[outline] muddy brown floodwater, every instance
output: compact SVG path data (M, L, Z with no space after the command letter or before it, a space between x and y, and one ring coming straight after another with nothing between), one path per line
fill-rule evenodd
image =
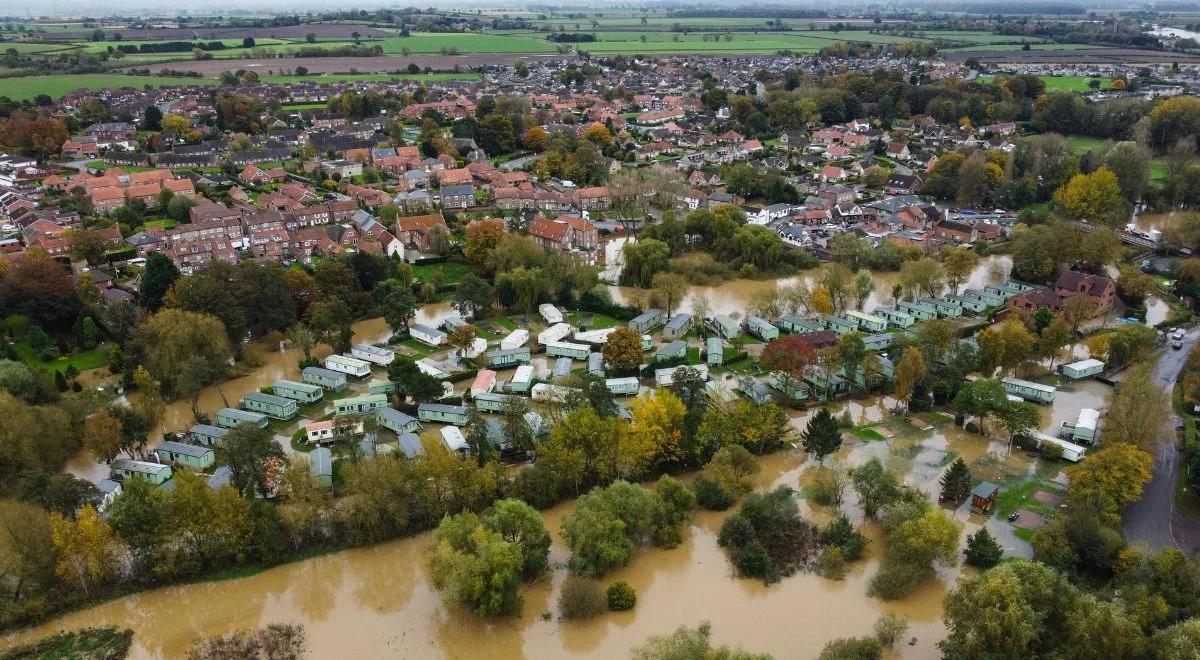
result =
M180 657L196 638L279 622L304 623L314 657L371 657L536 659L547 658L619 658L647 637L708 620L712 623L714 641L787 658L812 658L833 638L865 634L881 611L891 611L908 618L916 645L901 645L893 655L905 658L937 658L936 642L944 636L940 602L963 568L943 569L904 600L887 603L866 596L867 583L877 570L882 547L878 526L870 521L863 528L872 541L867 558L852 565L844 581L833 581L802 572L770 587L735 577L715 538L726 513L699 512L681 546L670 550L643 549L629 566L605 577L604 584L623 579L638 591L638 606L630 612L610 613L585 622L559 622L555 604L569 554L558 535L562 515L574 505L568 502L543 512L552 536L551 575L526 590L522 615L488 620L443 603L429 581L426 565L430 534L288 564L249 577L156 589L69 614L41 626L0 638L2 648L56 632L98 625L128 626L135 631L133 658ZM876 455L933 499L940 474L953 458L961 455L983 479L1033 473L1061 479L1058 465L1043 465L1023 452L1007 453L1006 442L963 431L932 414L922 414L938 426L926 432L905 431L890 413L894 400L871 397L831 405L837 415L847 409L858 424L874 423L881 433L894 436L887 442L849 442L837 455L840 465L857 465ZM1054 405L1043 408L1042 430L1050 431L1064 420L1073 420L1079 407L1107 408L1112 390L1095 381L1060 388ZM809 466L799 452L789 450L763 458L756 488L785 485L800 489ZM1007 524L968 515L965 505L952 513L966 536L984 523L1004 541L1014 539ZM800 502L805 515L820 523L828 521L833 511ZM851 490L841 508L856 521L862 519ZM792 413L792 425L802 429L811 411ZM1029 555L1026 546L1012 548L1010 554Z
M715 536L726 513L701 512L681 547L640 550L631 565L606 577L605 583L624 579L638 591L638 605L630 612L606 614L585 622L558 622L554 604L569 554L558 535L561 516L573 505L564 504L544 512L554 540L550 562L556 567L551 577L526 589L523 613L515 617L481 619L460 608L444 606L430 582L425 562L430 533L365 549L341 552L275 568L250 577L160 589L128 597L64 616L50 623L0 639L0 646L8 646L58 631L98 625L130 626L135 632L132 658L181 657L195 638L276 622L304 623L313 658L372 657L537 659L558 657L625 658L631 648L649 636L709 620L715 641L770 653L779 658L812 658L832 638L867 633L878 614L888 609L908 618L919 643L899 649L901 658L936 658L935 642L943 636L940 602L956 573L947 570L903 601L887 604L865 596L866 582L877 568L880 543L873 528L870 558L855 564L843 582L801 573L770 587L733 577ZM782 483L796 487L803 460L795 451L764 458L760 486Z

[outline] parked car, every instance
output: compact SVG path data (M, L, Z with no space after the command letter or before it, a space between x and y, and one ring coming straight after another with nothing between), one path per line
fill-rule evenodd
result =
M1182 340L1185 335L1185 331L1182 329L1176 329L1172 335L1172 339L1177 340Z
M1182 349L1183 345L1182 341L1178 340L1175 340L1172 344L1172 348L1176 350Z

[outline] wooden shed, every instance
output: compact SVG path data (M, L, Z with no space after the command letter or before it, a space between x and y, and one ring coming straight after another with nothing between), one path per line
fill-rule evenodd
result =
M970 509L972 513L981 514L989 514L994 507L998 495L999 487L992 482L984 481L974 487L971 493L971 498Z

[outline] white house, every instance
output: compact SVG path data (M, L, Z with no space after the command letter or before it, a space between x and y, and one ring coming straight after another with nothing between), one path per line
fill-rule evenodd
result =
M412 338L430 346L436 347L441 345L446 342L448 335L444 332L432 327L421 324L412 324L409 328L409 333Z

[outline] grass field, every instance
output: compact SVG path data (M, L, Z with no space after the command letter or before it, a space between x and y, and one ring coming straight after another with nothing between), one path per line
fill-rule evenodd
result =
M1081 155L1087 152L1096 150L1106 142L1104 139L1084 136L1069 136L1064 139L1076 155ZM1166 161L1162 158L1156 158L1151 161L1149 169L1149 179L1153 182L1161 182L1166 176Z
M282 75L268 75L260 76L260 81L271 83L283 83L309 81L322 82L356 81L361 82L380 82L392 80L413 80L436 81L461 80L481 80L481 74L473 72L442 72L440 73L401 74L379 73L340 73L297 75L286 76Z
M1023 49L1023 44L981 44L979 45L945 48L940 49L939 52L961 52L965 51L976 52L992 52L1019 51ZM1084 44L1032 43L1029 50L1041 51L1054 50L1071 50L1095 48L1095 46Z
M1089 84L1091 78L1084 76L1040 76L1046 85L1046 92L1067 91L1079 92L1082 93L1091 91ZM982 75L977 78L981 82L990 82L994 80L995 76L987 75ZM1108 80L1101 79L1100 89L1108 89L1110 85Z
M386 54L401 54L404 48L409 48L412 54L438 54L444 48L454 47L462 54L479 53L538 53L555 52L555 45L544 39L525 36L513 36L486 34L455 34L415 33L409 37L396 37L374 42L382 46Z
M0 79L0 96L6 96L16 101L31 99L40 94L45 94L57 98L78 89L86 89L92 91L107 88L134 87L140 88L146 85L157 87L176 85L215 85L215 80L198 78L137 76L118 74L85 74L73 75L61 74L53 75Z
M71 50L75 47L70 44L56 43L35 43L7 42L5 43L0 43L0 52L5 52L13 50L23 55L30 54L41 54Z

